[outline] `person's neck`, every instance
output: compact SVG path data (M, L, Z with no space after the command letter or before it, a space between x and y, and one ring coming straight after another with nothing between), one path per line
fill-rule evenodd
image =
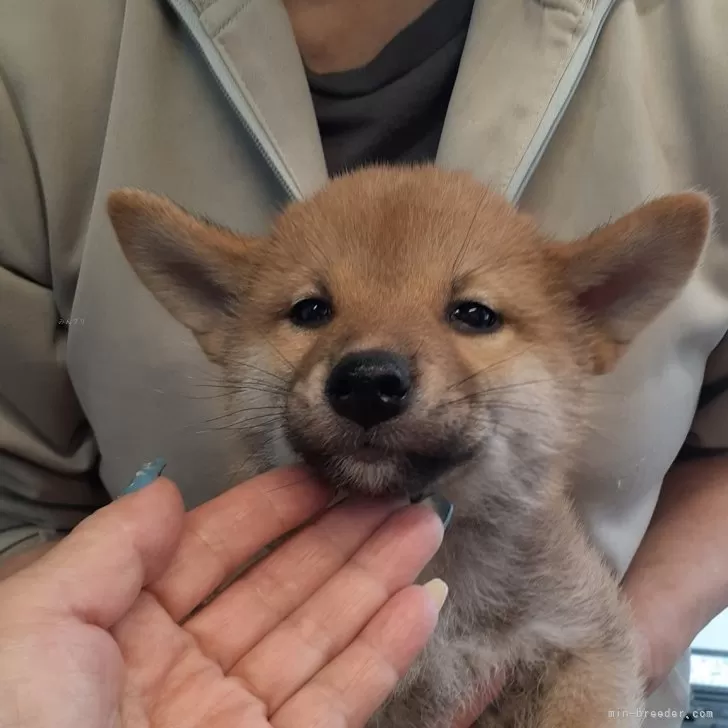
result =
M321 74L351 70L365 65L378 55L381 51L399 32L425 12L437 0L283 0L290 19L301 55L307 68L315 73Z

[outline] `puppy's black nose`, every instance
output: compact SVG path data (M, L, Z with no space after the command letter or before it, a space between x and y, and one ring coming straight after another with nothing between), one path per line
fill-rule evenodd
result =
M370 350L350 353L341 359L329 376L326 386L326 395L334 411L341 416L354 422L367 429L400 415L407 408L411 386L411 375L407 360L396 354L381 350Z

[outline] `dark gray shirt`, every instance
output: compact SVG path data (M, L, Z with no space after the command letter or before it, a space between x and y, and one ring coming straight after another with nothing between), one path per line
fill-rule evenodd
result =
M333 176L366 164L378 162L415 162L432 161L435 157L466 38L474 0L438 0L417 19L404 29L366 66L346 72L319 75L309 72L308 77L329 173Z

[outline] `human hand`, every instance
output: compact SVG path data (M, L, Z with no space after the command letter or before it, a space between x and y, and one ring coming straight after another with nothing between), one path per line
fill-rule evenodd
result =
M321 516L189 619L184 618L258 549L325 508L327 492L296 469L263 474L185 515L177 488L165 478L118 500L90 517L48 554L0 584L0 725L28 728L222 728L361 726L383 701L432 633L444 594L441 581L428 588L409 585L440 545L443 528L435 513L424 505L402 508L390 503L343 504Z

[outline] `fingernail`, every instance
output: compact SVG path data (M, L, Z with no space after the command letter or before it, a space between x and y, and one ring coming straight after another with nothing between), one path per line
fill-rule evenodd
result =
M439 517L443 524L446 530L452 519L454 508L452 504L444 497L438 494L432 494L425 502L429 504Z
M165 460L161 458L157 458L141 467L136 473L133 480L123 492L124 495L140 490L153 482L161 475L166 466Z
M448 595L449 590L447 584L442 579L436 578L426 583L424 587L439 612L444 604Z

